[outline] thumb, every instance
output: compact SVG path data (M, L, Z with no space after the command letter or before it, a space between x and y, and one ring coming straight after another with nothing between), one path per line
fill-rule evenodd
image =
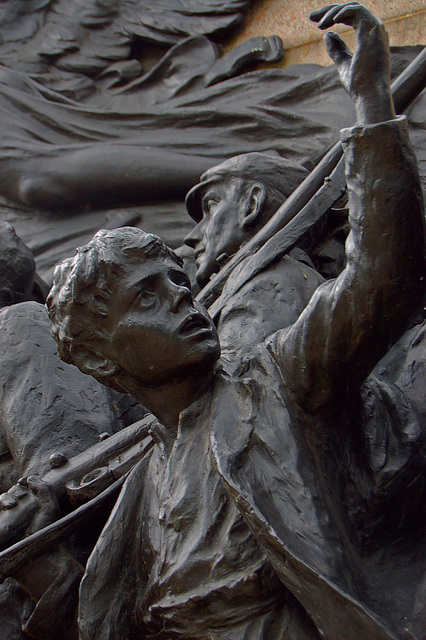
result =
M27 478L28 486L38 499L41 511L44 515L53 517L56 516L59 511L59 506L56 494L53 488L39 477L34 475Z
M329 32L324 35L324 40L328 55L329 55L338 68L344 68L350 65L352 58L351 52L344 41L334 32Z

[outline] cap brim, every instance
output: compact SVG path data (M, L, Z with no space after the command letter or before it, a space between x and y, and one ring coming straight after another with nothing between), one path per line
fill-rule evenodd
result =
M208 186L219 179L216 177L212 177L212 178L202 181L193 187L187 194L185 200L186 208L188 213L193 220L198 223L202 220L203 216L202 201L203 193Z

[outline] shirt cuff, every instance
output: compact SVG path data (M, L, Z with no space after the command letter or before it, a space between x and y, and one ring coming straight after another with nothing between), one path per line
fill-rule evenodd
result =
M403 114L390 120L378 123L367 125L355 125L349 128L345 128L340 131L341 140L344 145L354 139L371 135L376 136L380 136L382 131L385 131L393 128L398 129L407 127L407 118Z

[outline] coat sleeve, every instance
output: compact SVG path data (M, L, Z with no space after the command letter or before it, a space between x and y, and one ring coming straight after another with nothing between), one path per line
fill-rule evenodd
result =
M347 265L339 277L319 287L304 312L291 328L277 333L269 343L284 376L288 390L303 408L314 413L326 408L339 407L348 392L359 387L379 360L396 341L405 329L412 313L421 302L425 279L424 226L422 195L415 158L410 146L405 118L401 117L387 122L344 130L342 135L345 154L351 230L346 243Z

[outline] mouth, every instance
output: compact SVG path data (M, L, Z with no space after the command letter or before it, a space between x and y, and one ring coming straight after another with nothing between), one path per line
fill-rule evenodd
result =
M197 262L200 256L204 253L205 253L205 248L203 247L198 247L194 252L194 258L196 262Z
M179 333L183 335L188 336L196 335L203 332L211 333L211 326L209 320L199 313L194 312L185 319L181 325L179 329Z

